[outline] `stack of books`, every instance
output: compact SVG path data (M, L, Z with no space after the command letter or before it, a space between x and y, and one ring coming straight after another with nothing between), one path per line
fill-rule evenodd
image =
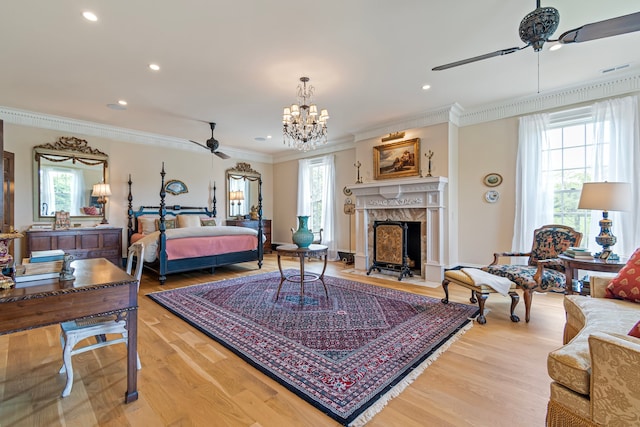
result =
M30 258L30 263L38 263L47 262L60 261L64 259L65 252L59 248L54 250L32 251Z
M591 253L585 248L569 247L571 248L569 248L563 252L563 254L569 257L577 259L593 259L593 257Z
M25 258L22 265L16 266L15 281L17 283L48 279L59 278L62 267L63 260L56 261L33 263L29 262L30 260Z

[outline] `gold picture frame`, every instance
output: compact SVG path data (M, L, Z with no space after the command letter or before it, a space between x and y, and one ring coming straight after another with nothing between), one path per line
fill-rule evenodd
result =
M420 138L411 139L373 147L374 161L374 179L386 179L402 177L418 176L420 172Z

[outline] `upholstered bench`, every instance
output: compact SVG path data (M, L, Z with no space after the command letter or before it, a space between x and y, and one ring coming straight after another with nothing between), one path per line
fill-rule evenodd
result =
M471 294L470 303L478 303L480 312L476 320L481 324L485 324L486 320L484 312L485 301L491 293L498 293L491 287L484 284L478 284L467 274L461 270L449 270L444 272L444 278L442 285L446 296L440 301L446 305L449 300L448 284L451 283L464 287L471 290ZM516 291L516 284L512 282L508 292L512 300L510 312L510 317L513 322L517 322L521 319L513 313L519 301L519 296Z

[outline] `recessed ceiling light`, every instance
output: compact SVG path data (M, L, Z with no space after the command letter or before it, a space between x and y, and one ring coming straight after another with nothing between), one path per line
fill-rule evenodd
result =
M154 63L150 63L152 64L149 64L149 68L154 71L158 71L160 70L160 66Z
M550 51L554 51L558 50L562 48L562 45L563 44L555 42L557 43L552 44L549 48Z
M107 107L114 110L126 110L126 106L119 104L109 103L111 104L107 104Z
M83 16L86 20L94 22L98 20L98 17L92 12L88 11L84 11L82 14Z
M125 100L119 100L118 103L120 105L125 106L129 103Z
M428 84L426 84L422 86L422 89L424 90L428 90L432 87Z
M270 139L273 137L271 135L266 135L268 136L265 138Z

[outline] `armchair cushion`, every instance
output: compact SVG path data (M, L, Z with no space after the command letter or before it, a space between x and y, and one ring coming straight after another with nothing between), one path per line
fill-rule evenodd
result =
M605 297L608 298L623 299L638 303L640 303L640 248L638 248L632 255L631 257L624 267L620 270L618 274L609 284L606 289Z

